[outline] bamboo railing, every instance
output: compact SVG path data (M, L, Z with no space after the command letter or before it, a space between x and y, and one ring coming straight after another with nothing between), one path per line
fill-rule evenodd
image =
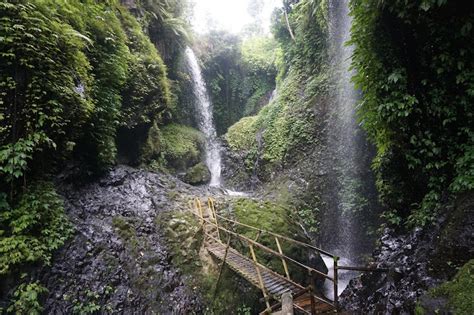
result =
M364 267L338 266L339 257L313 245L296 240L286 236L252 226L230 219L218 214L215 208L215 203L212 198L208 198L208 202L209 220L205 217L202 205L200 199L195 198L193 202L188 203L192 209L192 213L198 217L202 225L203 230L206 236L215 241L225 245L221 240L221 232L227 234L228 239L226 253L229 246L231 237L238 239L249 248L250 256L254 263L259 285L264 297L267 308L266 312L270 312L276 308L278 303L270 307L270 298L264 285L262 277L260 273L260 268L266 267L259 263L254 248L258 248L271 255L277 257L281 260L286 280L296 286L302 289L294 298L309 293L311 301L311 313L315 315L315 299L332 307L337 311L338 305L338 270L377 271L388 271L385 269L380 269ZM333 259L333 277L330 276L299 261L284 254L281 244L281 240L316 251L321 255L329 257ZM327 279L333 283L334 294L332 302L324 297L317 296L314 286L314 278L317 277ZM295 282L291 278L289 268L289 263L306 271L310 277L309 286L305 287ZM222 226L217 219L256 231L257 235L255 239L252 239ZM263 234L273 236L277 250L274 250L258 242L258 238ZM205 224L215 228L216 236L205 230ZM225 264L225 256L224 258L223 265ZM300 308L296 304L295 308Z

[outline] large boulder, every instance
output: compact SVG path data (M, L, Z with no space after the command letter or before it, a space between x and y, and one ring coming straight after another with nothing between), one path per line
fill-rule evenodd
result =
M205 164L201 162L194 166L188 169L184 177L184 181L189 184L194 185L199 185L208 183L211 179L211 174L208 168Z

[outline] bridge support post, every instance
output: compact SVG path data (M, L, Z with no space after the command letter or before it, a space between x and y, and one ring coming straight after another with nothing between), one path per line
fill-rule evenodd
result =
M286 262L284 258L282 257L281 259L284 269L286 276L289 280L291 280L290 277L288 267ZM283 257L283 253L278 237L274 236L277 247L278 250L281 256L282 255Z
M218 227L217 214L215 208L214 202L212 198L209 197L208 200L208 208L211 213L212 218L213 217L215 225L217 229L217 233L219 240L221 240L219 226Z
M334 275L333 279L334 283L334 305L337 310L338 307L338 263L339 257L335 256L334 257Z
M200 215L201 223L203 226L204 224L204 216L202 208L201 201L197 198L195 198L195 207L198 211L199 217Z
M218 278L216 284L214 292L214 299L215 299L220 281L220 280L222 276L223 270L225 266L228 253L230 245L231 237L232 236L228 235L228 239L222 264L221 264Z
M316 313L316 303L314 295L315 294L314 279L314 275L312 271L310 270L309 269L310 282L310 286L309 284L308 290L310 298L311 311L311 315L315 315Z
M264 296L265 301L267 309L267 311L271 311L271 306L269 301L269 297L266 291L263 279L260 270L253 246L252 243L248 242L248 243L253 261L255 266L256 271L259 282L260 287Z
M293 298L291 293L290 292L286 292L282 294L281 300L282 306L281 315L292 315L294 314L293 303Z

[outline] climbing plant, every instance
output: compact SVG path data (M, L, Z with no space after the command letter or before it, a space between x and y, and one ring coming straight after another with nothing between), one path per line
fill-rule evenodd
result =
M154 148L150 156L159 154L159 127L164 121L160 118L168 109L171 103L170 83L167 77L167 69L160 54L144 31L151 25L139 20L118 1L16 0L5 0L0 2L0 283L7 277L15 278L27 266L48 264L54 251L62 245L71 234L72 230L64 211L62 202L51 179L68 164L79 164L78 173L84 178L103 172L117 161L117 129L122 126L128 130L139 129L144 136L126 138L138 147L138 154L145 153L144 145ZM12 304L11 312L23 312L25 306L32 312L42 312L34 296L45 292L34 282L19 287L13 298L19 301ZM152 14L140 5L142 12L132 12L140 16ZM167 13L168 19L179 13L179 3L176 3L176 12ZM153 125L155 132L148 132Z
M381 198L388 211L388 217L400 216L412 225L423 225L433 220L439 210L439 206L450 194L472 189L474 185L473 151L474 143L472 104L474 100L474 49L471 44L474 36L473 23L474 11L450 0L396 1L352 0L351 9L354 20L351 43L355 45L353 63L356 73L354 80L363 93L363 97L359 113L361 123L378 147L378 152L374 165L378 178L378 186Z

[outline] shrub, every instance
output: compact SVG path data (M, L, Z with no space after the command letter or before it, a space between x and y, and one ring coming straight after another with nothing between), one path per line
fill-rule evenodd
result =
M0 275L12 272L14 268L26 263L42 263L49 264L53 252L63 245L72 232L72 228L64 212L62 200L56 192L52 183L40 181L30 185L25 192L21 196L17 204L13 207L8 204L5 194L0 196L0 204L1 208L0 221Z

